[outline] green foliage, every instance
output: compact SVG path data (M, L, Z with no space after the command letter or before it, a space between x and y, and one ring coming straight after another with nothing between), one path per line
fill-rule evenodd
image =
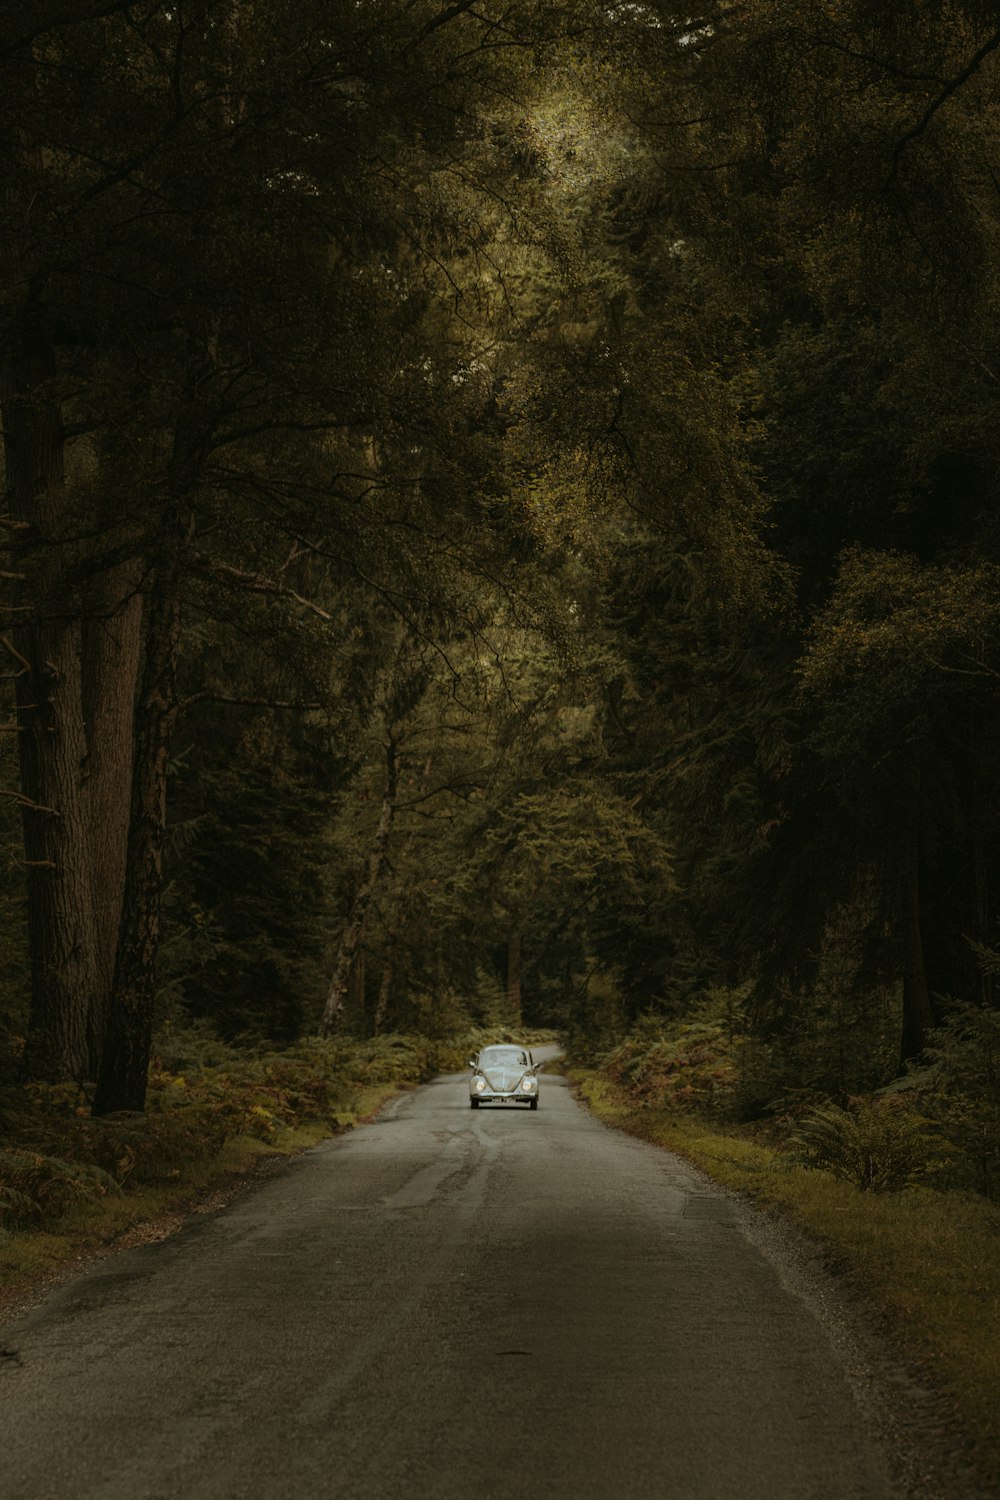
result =
M148 1114L159 1114L181 1129L188 1128L193 1140L209 1126L208 1150L215 1150L228 1135L246 1135L266 1142L283 1130L314 1121L335 1128L357 1089L374 1086L406 1086L424 1080L432 1071L430 1044L422 1038L388 1035L369 1042L309 1039L282 1051L227 1049L225 1055L211 1064L184 1062L173 1039L173 1072L159 1067L151 1073ZM202 1050L200 1037L194 1051ZM212 1132L221 1133L213 1143Z
M744 1016L745 1042L740 1059L739 1117L749 1120L798 1113L805 1107L832 1097L843 1103L846 1098L883 1087L898 1071L900 1001L899 990L860 968L859 941L864 931L849 934L842 925L828 934L815 960L810 983L793 988L774 985L764 1006L751 994Z
M608 1075L642 1103L723 1118L732 1115L740 1084L739 1057L743 1039L735 1037L731 1023L719 1014L718 1002L707 1004L701 1017L669 1023L651 1016L604 1059L603 1066Z
M925 1056L928 1065L916 1068L907 1081L907 1090L912 1091L924 1111L957 1150L955 1176L993 1199L1000 1198L1000 1012L983 1004L951 1002L947 1020L931 1034ZM990 962L995 966L996 954L989 954Z
M501 1027L482 1029L433 1043L423 1035L388 1034L368 1041L307 1039L282 1051L240 1048L218 1039L204 1025L187 1029L168 1026L159 1034L145 1111L90 1118L86 1099L75 1086L34 1084L7 1091L10 1108L4 1120L11 1143L0 1150L0 1228L52 1222L80 1199L96 1200L109 1193L182 1180L193 1163L212 1161L227 1140L240 1137L267 1144L302 1126L318 1126L332 1133L354 1122L356 1100L422 1083L443 1067L463 1069L471 1053L491 1041L507 1039Z
M924 1116L915 1111L910 1101L898 1096L854 1099L847 1109L830 1102L803 1113L789 1139L792 1159L825 1171L863 1190L873 1192L896 1191L924 1180L940 1168L948 1147Z
M882 1086L896 1069L897 1001L886 991L835 989L832 966L826 965L821 983L808 993L797 993L770 1007L766 1026L761 1024L749 986L702 992L627 1024L619 1004L608 1009L612 1034L617 1028L617 1045L595 1015L589 1030L570 1033L572 1056L602 1065L610 1077L643 1102L704 1112L717 1119L754 1121L797 1117L805 1107ZM577 1020L584 1011L577 1002Z
M802 661L802 680L808 692L824 702L824 719L819 732L826 753L865 755L894 728L902 733L928 712L928 695L952 699L951 708L995 675L1000 658L1000 610L997 565L921 567L915 557L852 550L842 558L833 596L814 624L811 644Z
M39 1151L14 1147L0 1148L0 1227L7 1228L56 1217L72 1203L81 1199L95 1199L117 1189L118 1181L97 1163L63 1159Z

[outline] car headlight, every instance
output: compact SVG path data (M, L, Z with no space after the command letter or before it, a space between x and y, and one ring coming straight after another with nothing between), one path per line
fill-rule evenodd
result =
M521 1090L525 1092L532 1092L536 1086L536 1081L534 1078L526 1077L522 1079L520 1086Z
M483 1092L486 1088L486 1080L482 1077L477 1077L474 1081L474 1087L477 1092Z

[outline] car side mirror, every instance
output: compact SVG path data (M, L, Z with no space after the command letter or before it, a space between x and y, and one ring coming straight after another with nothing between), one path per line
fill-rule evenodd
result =
M474 1059L470 1059L468 1063L468 1067L474 1069L476 1068L477 1064Z

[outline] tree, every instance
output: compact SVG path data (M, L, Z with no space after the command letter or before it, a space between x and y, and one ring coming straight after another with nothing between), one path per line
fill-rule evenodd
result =
M648 109L650 150L694 176L696 191L670 200L676 260L698 270L705 326L700 343L732 396L765 510L744 512L788 567L798 604L753 625L701 603L658 631L669 684L693 680L699 653L701 693L668 789L681 873L696 907L733 913L716 927L723 963L756 973L758 1009L778 1013L782 994L814 981L828 944L841 941L845 909L864 938L851 984L872 986L894 975L903 983L903 1056L915 1055L944 997L978 985L964 935L987 941L995 918L988 895L994 877L973 828L991 827L991 633L974 610L963 646L951 612L977 599L996 557L988 497L995 482L996 454L986 414L995 404L982 341L995 316L997 223L983 148L997 128L989 96L996 69L996 34L978 6L885 13L804 3L718 16L702 36L694 81L699 111L665 110L674 88L656 95L665 128ZM698 653L684 637L689 622L714 618L711 650ZM695 798L716 816L716 834L685 812ZM715 274L702 270L710 248Z
M24 586L22 658L56 665L60 698L34 667L28 703L47 704L59 730L22 769L24 796L62 831L67 847L41 848L33 869L58 868L30 903L38 962L29 1060L38 1071L79 1076L102 1033L108 962L97 957L93 892L101 889L105 948L125 880L130 894L111 1009L113 1046L102 1068L100 1108L140 1101L157 933L164 786L182 620L195 581L290 599L321 622L330 612L295 584L353 572L409 622L469 603L465 577L501 555L487 506L492 378L477 352L501 333L503 259L534 230L530 200L513 232L515 175L503 163L491 122L511 110L529 70L517 54L547 47L568 21L562 6L518 19L517 49L495 47L493 20L457 7L370 16L351 7L288 14L220 1L190 14L28 8L6 64L14 233L7 324L7 463L17 507L39 534L20 547L38 565ZM141 679L134 597L146 595L146 681L136 738L149 757L136 771L127 873L121 823L98 879L76 774L85 757L84 678L91 731L102 735L94 767L115 764L109 726L127 743L132 692ZM132 652L116 712L106 712L109 674L82 669L82 639L104 639L86 620L119 618ZM483 264L502 266L475 316L445 314L463 279L473 308ZM65 482L64 432L81 433L78 470ZM111 117L91 106L101 96L119 101ZM63 750L45 778L42 748ZM92 798L102 829L111 829L107 808Z

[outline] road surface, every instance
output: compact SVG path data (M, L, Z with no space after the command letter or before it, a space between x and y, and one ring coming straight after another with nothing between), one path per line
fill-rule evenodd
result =
M566 1500L891 1500L891 1461L867 1430L840 1358L807 1301L787 1288L779 1266L744 1234L738 1209L677 1158L601 1126L581 1109L561 1080L543 1076L540 1109L470 1109L465 1076L441 1079L393 1103L375 1123L311 1151L214 1216L203 1216L172 1239L109 1259L0 1333L0 1344L20 1354L0 1367L0 1494L13 1500L313 1500L450 1500L521 1495Z

